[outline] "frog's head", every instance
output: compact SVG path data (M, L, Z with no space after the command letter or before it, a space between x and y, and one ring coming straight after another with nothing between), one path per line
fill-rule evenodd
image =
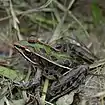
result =
M21 41L14 43L14 48L20 52L20 53L25 52L32 52L28 49L28 45L29 45L27 41L21 40L23 41Z
M58 50L44 43L39 41L40 40L27 40L29 41L25 40L22 40L16 43L14 43L14 47L18 50L23 50L21 51L26 50L31 50L29 51L34 52L42 54L49 54L50 53L51 55L51 52L57 52L55 53L60 52Z
M33 64L35 65L39 65L35 62L36 60L36 54L35 56L30 48L31 45L28 45L30 44L26 41L23 40L15 43L14 44L14 48L25 58Z
M65 59L70 60L71 58L69 55L62 53L50 46L42 42L36 41L30 40L32 41L27 41L21 40L23 41L19 41L19 42L14 44L14 46L25 58L29 60L29 59L33 60L36 56L36 58L38 57L45 60L45 61L58 65L62 66L63 64L58 63L59 60L64 61ZM64 67L63 65L63 69L64 68L70 69L68 67Z
M35 52L40 51L41 48L45 47L42 43L37 40L27 40L29 41L25 40L20 40L22 41L19 41L15 43L14 44L15 49L23 51L27 50L26 51L34 52L35 50Z

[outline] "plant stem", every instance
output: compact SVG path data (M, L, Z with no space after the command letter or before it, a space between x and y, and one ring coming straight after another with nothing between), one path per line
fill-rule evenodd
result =
M45 100L48 87L49 81L48 79L45 79L44 88L43 86L43 91L42 95L41 100L42 105L45 105Z

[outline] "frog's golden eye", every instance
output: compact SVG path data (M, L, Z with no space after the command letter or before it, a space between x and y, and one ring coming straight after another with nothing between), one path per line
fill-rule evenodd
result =
M30 39L29 38L28 43L34 44L39 41L36 39Z

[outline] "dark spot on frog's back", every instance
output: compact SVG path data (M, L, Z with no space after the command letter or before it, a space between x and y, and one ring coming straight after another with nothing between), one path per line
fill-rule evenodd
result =
M64 52L67 52L68 48L67 50L67 44L64 44L63 49Z
M51 59L54 61L57 61L57 58L55 56L51 55Z
M64 66L69 66L72 62L69 60L65 60L64 62Z
M45 49L44 48L40 48L40 51L44 54L45 53L46 54L47 53Z
M67 44L65 43L63 44L58 44L54 47L57 49L63 52L67 52Z

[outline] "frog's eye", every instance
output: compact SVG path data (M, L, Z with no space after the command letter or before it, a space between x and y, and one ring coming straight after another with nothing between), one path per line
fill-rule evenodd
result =
M34 39L29 39L28 42L29 43L33 44L37 42L39 41L36 39L32 40Z

